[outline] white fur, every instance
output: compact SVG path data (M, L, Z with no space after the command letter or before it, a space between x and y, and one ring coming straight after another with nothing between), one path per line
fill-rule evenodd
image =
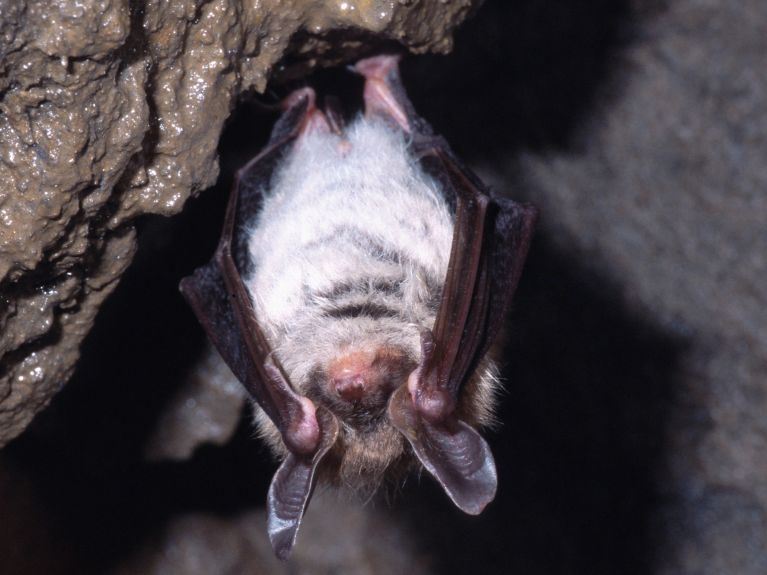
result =
M317 373L335 359L354 349L402 349L415 365L420 358L420 330L433 327L450 255L454 221L437 183L420 169L401 134L381 122L359 119L347 129L344 138L328 133L305 133L281 163L250 233L249 250L254 265L252 275L245 279L260 323L291 383L300 394L309 394ZM368 476L368 484L377 484L376 476L405 453L405 439L391 426L376 427L373 431L360 432L340 420L346 453L339 474L342 482L355 482L363 475ZM492 362L485 361L475 377L465 384L459 408L463 419L471 424L489 423L497 380ZM284 452L279 433L263 412L257 410L258 429L276 451ZM370 306L389 311L383 314L341 313L355 306Z
M401 305L412 312L416 302L428 300L428 282L441 286L446 272L452 237L452 217L434 181L424 173L411 157L402 136L383 123L360 119L347 129L346 142L336 134L314 132L303 137L278 171L273 189L269 191L251 234L249 247L255 266L253 274L247 281L259 317L272 338L295 331L300 325L314 320L306 306L307 294L319 294L329 291L340 282L375 277L403 280ZM394 254L403 255L412 265L395 265L372 258L367 246L338 239L338 229L360 230L373 237Z

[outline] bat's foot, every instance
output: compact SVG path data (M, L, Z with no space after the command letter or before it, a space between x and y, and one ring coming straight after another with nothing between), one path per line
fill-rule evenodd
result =
M361 60L354 66L354 70L365 78L364 94L365 112L366 117L381 116L392 121L400 127L407 133L412 133L412 128L408 111L410 105L404 93L399 74L399 63L400 57L396 55L382 55Z
M303 118L298 129L298 141L307 135L313 133L327 133L334 131L334 127L323 112L316 104L316 94L313 88L307 87L303 87L292 92L282 101L281 106L284 110L289 111L299 106L305 105L306 106Z
M367 79L374 78L385 80L391 71L398 73L399 63L401 59L401 55L379 55L361 60L353 67L356 72L362 75Z
M316 108L316 94L314 89L310 87L303 87L298 89L294 90L283 99L280 104L280 107L285 111L292 109L299 105L301 105L304 100L307 100L307 113L311 110Z

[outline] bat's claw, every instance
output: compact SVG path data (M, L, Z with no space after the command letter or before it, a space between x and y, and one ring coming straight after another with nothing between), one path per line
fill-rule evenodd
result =
M334 131L334 127L323 112L316 104L316 92L310 87L303 87L293 91L282 101L281 106L284 110L289 110L301 104L306 100L306 108L304 117L298 130L298 138L299 140L306 135L315 132L327 133Z

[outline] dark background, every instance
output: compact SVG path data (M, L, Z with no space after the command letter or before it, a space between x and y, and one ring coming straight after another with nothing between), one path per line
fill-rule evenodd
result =
M428 479L411 483L392 508L411 526L438 573L644 574L652 572L657 550L654 515L661 501L656 482L664 447L665 409L671 395L677 358L684 347L621 305L612 282L556 248L545 234L537 235L510 316L503 374L506 381L497 430L487 434L497 461L501 487L496 501L478 519L460 515ZM178 280L206 261L215 247L232 173L264 144L273 118L256 102L244 102L232 117L221 143L222 174L219 185L191 201L183 213L172 219L151 218L141 222L139 254L114 295L105 305L88 339L75 377L25 433L2 453L7 478L31 493L1 520L20 542L33 542L37 552L18 561L31 573L100 573L119 564L179 512L201 511L223 516L262 505L274 465L244 419L234 439L224 447L202 447L184 463L149 464L141 452L164 406L187 375L205 343L204 336L177 291ZM627 1L490 0L457 34L453 55L409 57L403 65L404 79L416 107L469 163L512 159L517 152L578 150L579 127L621 88L621 57L652 12L638 11ZM344 100L353 101L360 82L342 70L318 73L314 83L322 90L342 86ZM279 86L263 100L274 100L288 88Z

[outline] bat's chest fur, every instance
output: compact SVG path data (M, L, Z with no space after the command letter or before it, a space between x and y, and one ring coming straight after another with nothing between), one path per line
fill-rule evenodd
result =
M303 136L279 167L250 234L249 247L255 272L246 281L258 315L275 352L296 390L329 408L340 418L347 438L346 450L392 444L393 449L402 449L402 437L386 424L385 411L390 393L404 383L420 357L419 331L433 327L450 254L453 227L452 216L437 183L425 174L411 156L401 135L383 123L359 120L341 137L331 133L311 132ZM263 427L269 420L260 418Z

